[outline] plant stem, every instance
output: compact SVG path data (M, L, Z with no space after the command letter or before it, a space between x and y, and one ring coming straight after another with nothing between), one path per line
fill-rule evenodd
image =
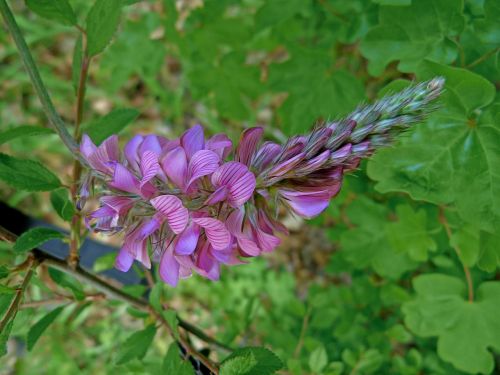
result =
M79 280L85 285L90 285L101 292L109 298L115 299L129 304L139 310L149 313L152 307L147 300L131 296L97 276L87 271L79 266L72 268L64 261L35 248L32 252L39 261L74 277ZM211 344L221 349L228 351L232 351L233 349L203 332L202 330L188 322L178 317L179 327L194 335L206 343ZM0 227L0 239L12 243L16 241L17 236L1 226Z
M2 332L10 321L15 318L21 301L24 293L33 275L34 271L40 262L30 253L29 260L29 267L20 286L16 291L15 296L11 302L5 314L0 322L0 332Z
M83 117L83 111L86 88L86 85L91 58L87 55L87 43L86 34L82 31L83 54L82 65L81 63L79 80L76 97L75 124L74 137L78 143L81 139L81 133L80 128ZM76 209L71 221L70 244L70 250L67 261L69 265L75 268L79 260L79 251L81 243L81 216L80 211ZM82 166L79 160L75 158L73 165L73 179L71 187L71 194L74 206L76 207L78 198L78 189L80 182Z
M46 88L44 84L31 54L13 15L5 0L0 0L0 12L3 17L7 27L16 45L23 63L29 75L37 95L42 105L44 111L50 123L68 149L76 158L87 164L80 154L78 144L68 131L65 123L56 111Z
M462 252L458 245L452 246L452 247L457 255L463 267L468 289L468 301L472 303L474 300L474 292L473 283L469 268L467 267L462 259ZM445 229L447 235L449 240L451 240L452 234L451 228L445 215L444 207L440 206L439 211L439 220Z
M481 63L486 60L497 52L500 51L500 47L497 47L481 56L477 59L472 62L465 67L468 69L469 69Z

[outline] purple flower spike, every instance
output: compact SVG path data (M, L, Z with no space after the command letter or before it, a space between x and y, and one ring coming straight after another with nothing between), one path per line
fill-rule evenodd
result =
M281 242L277 233L288 233L279 216L282 207L299 216L311 219L327 208L331 199L339 193L345 173L356 168L362 159L368 157L378 148L390 144L397 135L426 116L432 109L432 103L441 93L444 82L440 77L429 82L414 85L395 95L384 98L375 104L358 108L345 119L315 127L309 134L291 137L283 144L268 142L260 143L264 132L262 128L245 129L234 152L230 138L221 133L205 141L203 128L199 125L190 128L178 139L171 140L155 135L136 135L126 144L123 155L119 153L117 136L112 136L97 147L87 135L83 137L80 150L92 169L81 183L80 205L84 204L94 181L99 180L104 187L99 208L86 216L85 221L90 230L108 233L124 232L124 244L116 257L115 267L123 271L129 270L135 260L150 268L152 261L159 263L159 273L162 280L172 286L176 286L181 278L189 277L194 272L211 280L219 280L221 265L235 265L245 263L245 259L273 251Z

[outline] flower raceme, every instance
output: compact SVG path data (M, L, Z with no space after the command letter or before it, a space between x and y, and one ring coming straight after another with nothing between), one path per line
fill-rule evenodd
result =
M114 264L119 270L128 271L135 259L149 269L152 261L159 262L159 274L166 283L176 286L180 278L187 278L194 272L214 281L220 277L220 264L233 265L245 263L246 258L272 251L281 243L277 233L286 233L286 229L278 220L279 210L284 208L301 217L311 218L321 213L340 190L344 174L357 168L361 159L369 157L376 149L388 145L401 132L422 119L434 109L433 101L442 93L444 81L441 77L412 86L396 94L388 96L373 104L359 108L342 120L317 126L309 134L293 137L282 145L272 142L261 142L264 130L258 127L245 130L235 150L230 139L221 133L206 140L202 128L199 124L185 132L179 139L171 140L155 135L135 135L125 146L122 153L119 148L117 135L113 135L97 146L85 134L79 148L92 169L82 183L79 207L83 206L89 194L92 181L99 180L101 184L100 207L86 217L87 226L97 232L113 233L124 232L124 242Z

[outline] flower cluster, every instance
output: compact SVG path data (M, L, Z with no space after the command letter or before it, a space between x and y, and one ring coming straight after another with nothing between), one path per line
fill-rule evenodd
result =
M368 157L379 147L389 144L395 135L421 119L432 110L431 102L441 93L444 82L440 77L431 81L412 86L398 94L387 97L372 105L359 108L344 120L318 126L308 135L292 137L283 145L271 142L261 142L263 128L252 128L244 131L236 148L226 136L221 134L205 139L203 128L197 125L185 132L179 139L171 140L155 135L135 136L125 146L122 154L119 149L117 136L112 136L97 147L88 136L83 136L80 151L92 169L88 179L82 183L81 197L83 202L89 194L89 182L96 178L103 182L103 193L100 197L100 208L88 215L86 221L93 230L108 233L125 232L124 244L116 259L115 267L126 272L136 260L149 268L152 260L159 263L159 274L164 281L175 287L179 279L190 276L193 271L211 280L219 279L221 264L232 265L244 263L244 259L274 250L281 242L276 232L286 233L286 229L277 219L280 208L284 207L303 218L311 218L322 212L340 189L344 173L356 168L362 158Z

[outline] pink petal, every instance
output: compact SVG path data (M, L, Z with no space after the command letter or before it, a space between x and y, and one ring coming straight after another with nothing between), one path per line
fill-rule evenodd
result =
M232 141L224 134L216 134L207 141L205 147L207 149L213 151L218 155L221 160L224 160L228 156L231 151L232 147Z
M198 270L197 270L199 274L211 280L215 281L219 279L220 275L220 266L216 259L213 258L209 250L210 246L207 242L201 249L199 253L196 265L197 265Z
M124 150L125 158L126 158L131 168L137 171L139 170L139 160L138 149L141 144L143 141L143 137L140 135L136 135L125 145Z
M176 147L176 148L167 153L163 159L161 163L163 169L165 173L172 182L179 188L184 190L185 186L186 186L187 168L188 163L186 153L182 147Z
M319 214L328 207L330 199L330 195L324 192L305 193L281 188L280 193L295 213L304 218L311 218Z
M165 250L161 258L159 268L159 272L161 279L170 285L174 287L178 284L179 278L179 268L180 268L179 264L175 258L173 254L173 250L171 246Z
M206 205L213 205L220 202L225 200L227 197L229 193L229 189L225 186L221 186L215 191L211 194L205 202Z
M225 225L220 221L216 219L212 218L205 217L203 218L192 218L193 222L197 224L204 229L208 240L214 249L218 250L222 250L228 247L231 240L231 236Z
M189 180L186 188L190 188L188 187L199 178L213 173L219 166L219 156L215 152L208 150L200 150L195 153L190 160L187 173Z
M147 150L142 154L140 162L140 168L142 176L142 179L140 183L141 188L148 182L154 178L158 172L160 168L158 161L158 154L152 151Z
M175 196L171 195L162 195L154 198L150 201L154 208L162 214L164 215L170 227L175 234L181 233L185 228L188 222L189 218L189 214L187 209L183 205L181 200Z
M188 160L190 160L196 152L203 149L204 145L204 135L203 128L199 125L195 125L184 133L181 138L181 145L184 149L187 156Z
M126 168L122 164L116 163L115 166L113 180L109 184L110 187L127 192L137 194L139 190L139 182L135 176Z
M129 253L125 247L122 247L119 252L115 260L115 268L123 272L127 272L131 267L133 263L134 259Z
M264 142L262 146L258 150L254 158L253 165L258 170L262 170L267 167L268 167L270 163L276 159L282 150L281 146L275 143L271 142Z
M140 156L147 151L150 151L155 153L158 155L160 155L162 151L162 148L159 141L158 137L155 135L149 135L145 136L143 141L139 148L138 154Z
M246 255L251 256L259 256L261 252L261 250L259 246L252 240L248 238L242 237L241 238L237 238L237 241L240 248Z
M236 149L235 161L241 162L243 164L249 166L251 162L257 146L263 134L263 128L259 127L253 127L245 130L242 134L238 145Z
M300 163L302 162L305 156L305 153L300 153L285 161L280 163L274 167L269 171L269 176L275 177L280 176L282 176L293 169Z
M89 156L96 152L97 148L91 139L87 134L83 134L82 139L80 146L80 151L83 156L88 160Z
M175 248L175 253L181 255L189 255L193 253L197 246L198 240L200 233L200 227L192 222L177 238L177 242Z

